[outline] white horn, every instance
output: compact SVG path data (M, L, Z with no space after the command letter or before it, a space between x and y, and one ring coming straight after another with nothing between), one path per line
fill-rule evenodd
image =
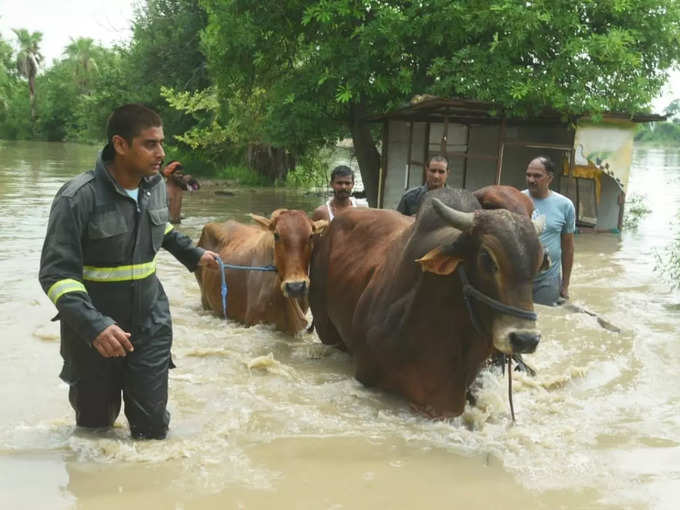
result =
M443 220L459 230L464 231L472 227L474 219L474 213L458 211L446 205L437 198L433 198L432 201L434 208Z

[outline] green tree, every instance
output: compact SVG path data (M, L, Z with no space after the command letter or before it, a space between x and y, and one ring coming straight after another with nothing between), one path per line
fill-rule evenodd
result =
M39 113L34 132L34 137L51 141L64 141L68 139L68 133L75 131L74 127L77 109L79 108L83 95L76 80L74 80L74 72L72 62L64 59L53 62L52 66L38 76L36 84L39 99L37 106Z
M11 88L14 84L12 69L12 57L13 53L12 48L9 44L0 37L0 113L8 107L8 100Z
M647 123L639 127L635 137L635 141L646 142L659 145L677 145L680 141L680 99L675 99L665 109L664 114L667 118L667 121Z
M674 99L665 109L664 114L675 123L680 123L680 99Z
M211 85L206 66L206 61L200 49L200 32L207 24L207 16L197 0L147 0L137 9L133 22L133 38L127 50L123 68L128 82L135 85L130 100L143 102L157 110L163 118L166 136L182 133L195 126L194 118L170 107L160 93L162 86L171 88L179 92L193 92L205 89Z
M71 38L71 42L65 49L64 54L73 67L73 77L81 92L88 94L91 92L90 87L93 73L97 72L97 55L99 48L91 38L81 38L75 39Z
M97 143L102 142L105 138L105 125L108 117L113 109L123 104L134 101L144 101L138 90L138 83L130 79L129 70L129 54L127 48L116 48L110 49L96 46L93 53L97 63L97 71L90 74L88 78L88 87L86 93L79 93L71 112L71 120L66 124L66 139ZM58 93L55 92L53 104L58 108ZM72 68L67 63L64 72L64 78ZM58 81L64 89L68 91L68 85Z
M17 38L19 47L16 59L17 68L21 76L27 79L29 89L31 112L31 118L34 123L36 117L35 102L35 80L41 63L43 58L40 52L40 45L42 38L42 32L35 32L31 33L24 29L12 29Z
M203 37L205 54L226 116L227 95L238 89L242 95L259 88L266 91L265 135L270 142L295 149L330 141L345 132L351 134L368 196L376 196L379 159L375 138L364 119L402 104L415 94L426 93L498 103L499 115L524 115L547 108L558 108L566 115L614 110L630 112L645 108L666 80L665 70L679 57L680 2L661 0L424 0L415 3L401 0L258 0L201 0L210 18Z

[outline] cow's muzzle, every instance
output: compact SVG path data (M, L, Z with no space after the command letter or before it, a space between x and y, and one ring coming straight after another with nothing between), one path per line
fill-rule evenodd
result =
M307 281L301 280L303 281L291 281L282 283L282 291L284 295L289 298L298 298L306 296L308 292L309 287Z
M533 353L536 349L542 335L534 331L516 331L509 334L510 345L513 353Z

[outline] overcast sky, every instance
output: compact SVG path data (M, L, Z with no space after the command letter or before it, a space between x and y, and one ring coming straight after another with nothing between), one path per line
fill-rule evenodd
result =
M110 46L117 42L129 40L131 36L130 26L137 0L0 0L0 33L5 40L13 44L16 40L12 28L25 28L32 32L39 31L43 33L41 49L47 65L51 64L53 59L60 57L71 38L88 37L106 46Z
M89 37L106 46L110 46L118 42L129 40L131 36L130 27L134 12L134 7L140 0L0 0L0 33L4 39L13 43L15 38L11 28L25 28L32 32L39 31L43 33L42 51L46 64L51 64L52 60L59 57L72 38ZM667 84L659 98L653 104L654 111L661 114L670 101L680 97L680 72L673 72L671 81Z

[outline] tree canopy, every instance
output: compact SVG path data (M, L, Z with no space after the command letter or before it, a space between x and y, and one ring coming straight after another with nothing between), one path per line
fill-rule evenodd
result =
M107 114L121 103L139 101L156 109L163 116L167 140L213 165L239 161L258 162L267 154L281 162L284 172L295 160L351 135L368 196L375 195L379 161L377 134L364 119L402 105L416 94L430 94L496 103L498 115L523 116L548 108L561 111L566 116L610 110L631 113L645 110L666 79L665 69L676 63L680 54L680 2L671 0L292 0L142 0L134 16L131 42L108 50L87 39L74 39L51 67L38 73L41 40L23 29L14 50L0 40L0 136L89 141L101 140ZM30 126L29 91L14 64L18 60L24 76L33 76L37 122Z
M595 113L605 110L632 112L646 108L666 79L665 71L679 57L680 4L666 0L431 0L408 2L401 0L261 0L201 0L210 17L203 41L210 71L218 87L222 104L226 104L225 94L247 94L256 88L266 90L266 135L275 143L296 148L338 137L340 126L352 134L368 195L376 185L377 153L371 133L360 124L367 115L381 113L408 100L413 94L428 93L497 103L505 115L523 115L550 107L568 114Z
M35 79L43 59L40 49L40 45L42 38L42 32L30 32L25 29L13 29L18 41L19 49L16 58L16 63L19 74L27 80L29 89L31 113L31 118L34 122L36 117L35 104Z

